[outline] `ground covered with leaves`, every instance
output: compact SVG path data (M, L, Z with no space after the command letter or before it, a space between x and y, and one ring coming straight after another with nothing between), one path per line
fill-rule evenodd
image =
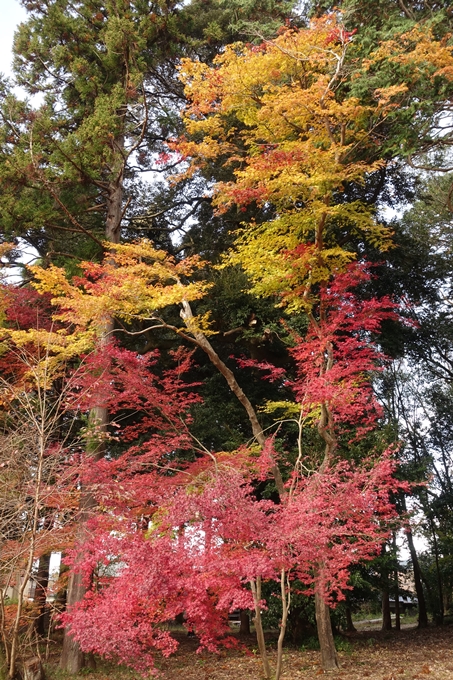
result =
M379 631L362 632L339 638L338 644L341 667L337 672L324 673L320 666L319 651L306 648L311 645L311 641L299 648L289 648L285 650L284 669L282 680L309 680L324 676L339 680L421 680L429 678L433 680L450 680L453 676L453 625L420 631L414 628L386 633ZM262 680L261 662L252 635L242 649L225 651L217 655L207 653L197 654L197 639L181 636L179 652L168 659L159 661L158 665L162 680L241 680L246 677L255 680ZM93 680L138 680L139 676L127 670L99 664L98 670L89 672ZM50 680L61 680L66 677L49 665L47 675ZM274 660L274 650L270 647L270 658Z

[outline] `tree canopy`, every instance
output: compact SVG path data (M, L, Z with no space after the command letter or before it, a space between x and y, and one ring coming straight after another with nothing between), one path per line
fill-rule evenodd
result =
M50 548L64 550L69 573L62 667L78 673L88 652L115 658L148 672L157 653L172 654L177 644L163 624L181 615L204 649L217 649L228 629L228 613L238 608L253 611L265 677L272 678L261 616L266 588L278 588L281 607L276 678L282 674L282 647L294 592L314 597L323 668L339 666L329 614L353 587L350 570L380 556L381 583L389 583L389 568L382 556L399 526L407 530L423 626L423 569L427 601L441 614L453 579L441 569L451 558L451 473L449 412L451 403L451 109L453 98L453 53L449 2L304 3L252 0L193 2L23 0L29 19L18 28L14 44L16 80L31 98L23 101L5 80L1 86L0 150L2 265L13 265L25 243L36 249L37 259L16 284L2 283L0 300L2 381L0 404L8 482L0 498L0 523L13 522L2 546L1 587L22 567L29 578L36 558L45 565ZM2 613L1 631L11 680L20 658L23 586L12 627ZM421 567L412 540L410 517L402 512L409 497L422 508L431 551ZM437 601L429 583L437 569ZM19 489L25 478L29 491L23 500ZM40 443L25 453L32 438ZM15 493L21 510L13 513Z

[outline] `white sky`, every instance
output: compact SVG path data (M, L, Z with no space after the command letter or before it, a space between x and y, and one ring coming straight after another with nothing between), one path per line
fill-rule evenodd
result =
M12 50L13 37L17 25L26 18L26 12L20 4L18 0L0 0L0 72L7 75L11 74Z

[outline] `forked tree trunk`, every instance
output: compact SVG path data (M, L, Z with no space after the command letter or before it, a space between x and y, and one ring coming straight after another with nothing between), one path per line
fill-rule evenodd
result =
M233 373L221 359L207 338L201 331L193 330L194 322L194 317L189 303L185 300L183 300L180 314L190 332L193 333L193 340L196 345L205 352L214 366L224 377L230 389L241 404L245 410L249 419L254 437L260 446L264 446L266 442L266 437L258 420L257 414L252 404L238 383ZM274 463L271 469L276 485L277 491L280 497L285 496L285 490L282 477L277 463Z
M318 637L320 645L321 657L321 662L323 670L337 670L339 666L338 656L336 651L331 622L330 613L330 609L318 592L315 592L315 609Z

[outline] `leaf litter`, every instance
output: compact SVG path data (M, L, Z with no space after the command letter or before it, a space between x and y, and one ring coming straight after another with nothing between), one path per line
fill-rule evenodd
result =
M318 680L322 677L328 677L334 680L390 680L451 680L453 676L453 625L425 630L410 629L388 632L377 631L356 633L345 636L347 651L339 651L340 670L333 672L325 672L321 669L319 652L288 647L284 653L284 662L281 680ZM180 639L180 647L176 655L162 661L158 664L163 680L234 680L245 678L252 680L263 680L260 658L254 641L251 636L243 649L223 652L217 655L208 653L196 654L197 642L192 638ZM271 646L268 652L275 668L276 650Z

